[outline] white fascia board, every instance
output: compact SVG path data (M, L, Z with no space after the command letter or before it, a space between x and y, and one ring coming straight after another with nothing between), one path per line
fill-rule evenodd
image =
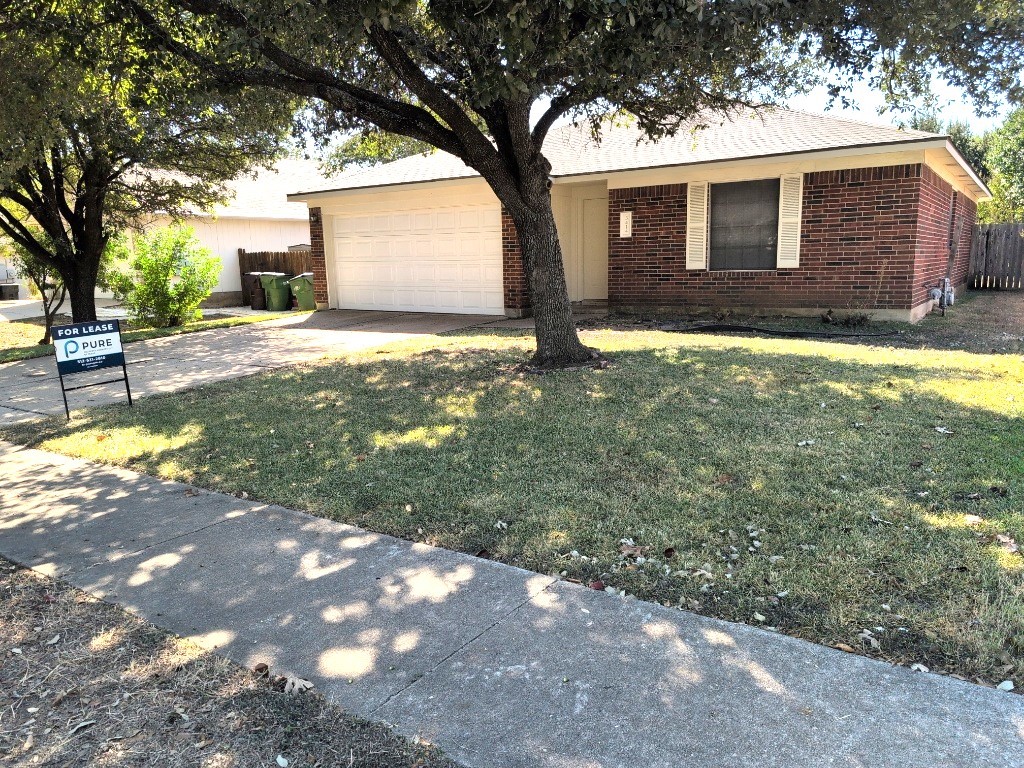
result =
M469 184L487 185L480 176L464 176L447 179L438 179L419 182L408 182L340 189L293 193L287 195L287 201L292 202L304 202L311 207L315 207L321 204L323 200L392 192L427 190L435 190Z

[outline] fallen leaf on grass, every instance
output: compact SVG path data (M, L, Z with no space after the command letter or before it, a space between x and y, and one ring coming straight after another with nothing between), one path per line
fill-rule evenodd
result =
M290 695L295 695L301 693L314 687L313 683L304 679L292 676L288 676L285 684L284 693Z
M913 663L910 668L913 671L921 672L926 673L930 671L928 667L923 664L919 663Z
M96 437L96 441L99 442L105 441L109 436L105 434L98 434Z
M851 646L845 643L837 643L832 646L836 649L849 653L856 653L855 649Z
M79 723L75 726L69 731L69 735L72 735L81 730L95 724L96 720L88 720Z
M595 580L589 583L590 588L595 590L602 591L605 589L605 585L603 581L599 580Z
M638 557L643 556L646 548L637 545L625 544L620 545L620 554L621 554L627 557Z
M964 520L965 524L970 525L975 525L983 523L985 521L980 516L973 514L964 514Z
M60 638L60 634L57 634L48 641L47 641L46 645L48 646L52 646L59 642Z
M864 643L869 645L873 649L880 649L880 642L875 638L870 630L864 630L857 634L858 636Z
M1020 551L1017 542L1010 536L1002 534L997 534L995 538L996 542L1000 544L1001 548L1005 551L1011 554L1019 554Z
M955 433L953 431L944 426L938 426L934 428L937 433L950 435Z

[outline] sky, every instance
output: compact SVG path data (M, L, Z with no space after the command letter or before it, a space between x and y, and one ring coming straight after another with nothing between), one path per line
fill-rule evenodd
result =
M791 99L787 104L792 108L817 113L838 114L875 123L895 123L906 117L905 113L891 112L879 113L879 109L884 107L884 99L878 91L870 87L864 80L854 85L850 95L856 103L855 108L843 108L840 104L827 108L828 95L824 87L815 89L806 95ZM975 134L999 127L1009 109L1004 106L995 116L979 116L970 100L960 91L942 82L936 81L931 87L936 96L940 117L944 122L961 121L969 123Z

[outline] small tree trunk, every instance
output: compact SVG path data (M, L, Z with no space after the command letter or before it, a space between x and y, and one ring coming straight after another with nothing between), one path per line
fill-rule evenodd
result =
M537 349L532 360L533 365L546 368L556 368L577 365L596 359L597 353L580 342L572 316L565 275L564 264L549 195L545 195L544 203L526 210L510 211L517 230L534 318Z
M40 287L40 291L43 297L45 330L44 336L40 343L45 345L52 343L52 329L55 316L61 307L66 297L66 289L62 283L58 289L54 289L48 301L46 297L45 287Z

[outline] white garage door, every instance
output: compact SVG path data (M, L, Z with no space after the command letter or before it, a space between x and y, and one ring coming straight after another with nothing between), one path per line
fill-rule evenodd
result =
M459 313L500 314L504 312L500 209L495 205L477 205L338 216L334 218L335 270L337 305L342 308Z

